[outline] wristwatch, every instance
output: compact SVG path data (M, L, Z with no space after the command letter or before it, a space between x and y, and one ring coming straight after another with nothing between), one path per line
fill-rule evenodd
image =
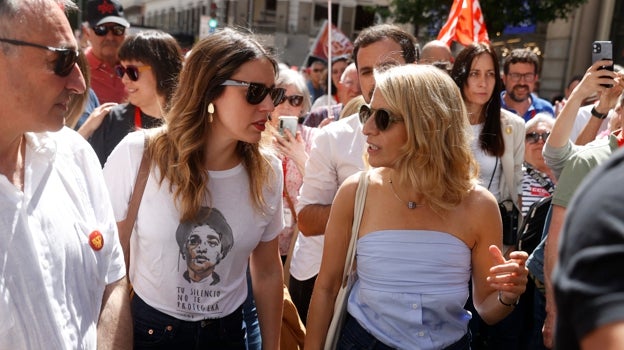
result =
M603 114L597 111L595 105L591 110L591 114L595 117L599 119L604 119L608 116L608 112Z

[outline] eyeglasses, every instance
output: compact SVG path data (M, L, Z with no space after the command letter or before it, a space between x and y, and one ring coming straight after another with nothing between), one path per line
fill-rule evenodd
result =
M147 65L141 66L129 65L125 67L121 65L116 65L115 67L115 71L116 75L120 78L123 78L124 74L127 74L128 78L133 81L137 81L139 78L139 72L149 69L151 69L151 66Z
M302 105L304 96L300 95L294 95L288 96L284 95L278 105L284 103L287 99L289 103L289 104L294 107L298 107Z
M518 73L510 73L506 75L514 82L519 82L522 78L526 82L532 82L535 80L536 74L534 73L526 73L522 74Z
M107 35L109 31L113 31L111 32L116 36L120 36L124 35L126 28L125 26L119 25L105 26L107 25L99 25L92 27L92 28L94 32L97 36L103 36Z
M42 45L26 42L18 40L0 38L0 42L4 42L10 44L18 46L28 46L48 50L57 53L57 58L55 62L53 70L55 74L59 76L64 77L68 76L72 71L79 58L79 51L74 49L66 48L58 48Z
M541 138L545 143L550 134L550 132L539 133L535 132L530 132L532 133L527 133L525 139L528 143L532 144L537 143L540 139Z
M276 88L275 86L269 87L265 85L260 83L242 81L230 79L225 81L220 85L225 86L244 86L248 88L246 96L246 100L249 104L254 105L260 104L266 97L266 96L270 94L274 107L275 106L279 105L283 100L286 89L282 88Z
M359 112L359 118L362 124L365 124L369 118L374 116L375 125L379 131L384 131L388 129L391 123L399 122L405 120L401 117L395 117L390 114L391 113L384 109L373 109L366 105L361 105Z

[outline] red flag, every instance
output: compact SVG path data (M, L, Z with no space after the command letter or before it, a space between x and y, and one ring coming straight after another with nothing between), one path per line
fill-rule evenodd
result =
M463 45L466 46L474 42L489 42L489 39L480 5L478 0L454 0L450 13L449 18L438 34L437 39L442 41L449 45L451 41L457 41Z
M333 57L352 54L353 49L353 45L347 36L335 26L331 24L332 31L331 35L332 41L331 53ZM314 44L312 46L310 55L320 58L327 61L328 59L328 23L325 21Z

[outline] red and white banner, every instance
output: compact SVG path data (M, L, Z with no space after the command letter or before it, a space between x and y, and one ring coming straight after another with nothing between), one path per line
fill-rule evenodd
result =
M331 55L334 57L351 54L354 48L352 43L346 35L335 26L331 25L332 30L331 35ZM329 38L328 27L328 22L325 21L311 49L310 56L318 57L328 62L328 53L329 51L328 46Z
M439 32L437 39L444 42L450 46L451 41L456 41L465 46L469 45L474 42L489 42L489 39L480 5L478 0L454 0L448 20Z

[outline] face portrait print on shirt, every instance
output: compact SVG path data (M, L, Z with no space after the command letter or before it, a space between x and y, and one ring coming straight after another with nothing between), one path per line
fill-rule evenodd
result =
M233 236L231 228L222 214L218 209L203 207L198 214L198 219L193 222L185 222L180 224L176 232L176 239L178 243L182 257L186 262L187 269L183 274L184 279L191 283L196 282L203 282L207 277L211 279L210 285L215 285L219 283L220 279L215 270L216 265L224 258L233 246Z
M181 257L186 262L186 269L181 275L188 284L178 287L178 304L180 308L188 311L208 307L212 310L218 310L218 305L211 303L208 299L217 298L221 292L210 287L220 284L220 275L215 271L216 267L227 255L234 243L232 230L226 219L218 209L214 208L202 207L199 212L196 220L180 223L176 231L176 239Z

